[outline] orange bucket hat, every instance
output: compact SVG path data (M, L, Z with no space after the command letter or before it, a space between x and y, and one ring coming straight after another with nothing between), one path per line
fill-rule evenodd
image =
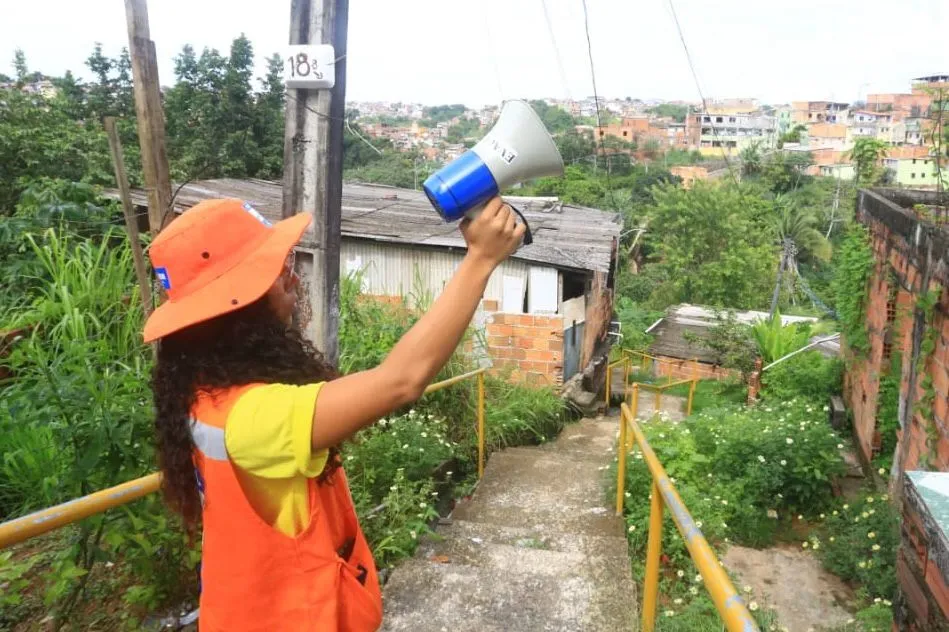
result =
M156 237L149 250L149 256L156 276L167 293L168 300L154 311L145 323L143 340L150 342L189 326L244 307L263 296L280 275L287 257L313 218L310 214L299 214L273 224L248 203L235 199L204 200L185 212Z

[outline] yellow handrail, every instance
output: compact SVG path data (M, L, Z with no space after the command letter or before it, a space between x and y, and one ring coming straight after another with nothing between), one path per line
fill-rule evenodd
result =
M131 502L157 491L160 487L161 475L156 472L134 480L11 520L0 523L0 550L31 538ZM485 400L484 377L487 369L481 368L476 370L429 385L423 393L427 394L438 391L473 377L478 377L477 427L478 439L478 478L483 477L485 456Z
M672 382L672 371L669 372L669 381L664 384L637 383L641 388L655 392L655 407L657 411L661 409L661 397L665 390L689 383L690 387L687 399L687 416L692 414L694 398L698 377L698 359L692 359L692 377ZM620 359L607 364L606 370L605 397L605 408L610 408L612 392L612 379L613 369L621 365L624 367L624 388L629 389L629 376L632 366L631 358L636 355L656 360L660 363L671 363L643 353L623 349Z
M718 559L685 506L636 421L634 410L625 403L621 404L619 449L617 473L617 515L622 515L625 489L626 454L629 448L627 438L630 431L639 447L652 478L649 527L643 595L642 632L654 632L658 600L660 560L661 556L663 509L667 507L680 534L728 631L733 632L753 632L759 629ZM639 386L633 385L634 398Z

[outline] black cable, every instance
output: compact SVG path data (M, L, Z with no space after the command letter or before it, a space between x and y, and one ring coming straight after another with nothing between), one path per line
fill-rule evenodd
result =
M589 27L587 4L586 0L582 0L582 4L584 15L584 24L588 48L588 52L595 103L597 124L597 129L594 135L594 140L602 149L602 143L599 142L599 135L602 125L601 120L599 99L596 81L591 39ZM614 210L618 210L613 191L609 163L609 156L607 156L607 187Z

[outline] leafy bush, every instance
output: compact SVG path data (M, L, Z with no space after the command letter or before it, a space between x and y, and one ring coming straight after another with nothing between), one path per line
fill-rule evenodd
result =
M737 320L733 311L716 312L716 324L709 328L706 336L699 336L686 331L685 337L687 341L693 344L699 344L714 352L716 363L726 368L738 370L744 378L753 370L758 351L749 326Z
M897 549L899 545L899 516L888 500L887 495L870 492L849 503L843 503L828 514L821 530L819 555L825 567L845 580L859 583L870 596L889 600L894 596L897 584L895 566Z
M747 385L739 379L710 380L699 380L696 385L693 401L692 413L694 415L717 408L745 404L747 400ZM690 384L681 384L664 391L668 394L683 397L688 397Z
M766 364L776 361L786 355L803 347L807 344L811 330L810 326L805 323L790 323L784 326L780 313L776 312L770 320L756 322L751 328L753 338L757 345L758 354L762 357Z
M869 350L869 339L866 326L867 285L873 266L873 257L866 228L859 226L852 226L837 249L835 260L837 264L832 285L836 308L844 339L849 349L858 354L866 354Z
M766 401L776 403L796 398L801 398L824 403L832 396L842 392L843 362L836 358L827 358L817 351L808 351L797 355L773 367L762 373L762 398Z

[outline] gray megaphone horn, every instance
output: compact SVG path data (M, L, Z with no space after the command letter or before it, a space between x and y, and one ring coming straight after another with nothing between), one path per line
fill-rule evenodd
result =
M426 179L423 189L435 208L446 221L456 221L465 216L474 217L487 201L509 187L531 179L548 176L561 176L564 172L563 160L552 138L541 120L527 102L513 99L504 104L498 120L489 133L471 149ZM531 240L529 228L523 243L529 244ZM525 223L523 215L517 211Z

